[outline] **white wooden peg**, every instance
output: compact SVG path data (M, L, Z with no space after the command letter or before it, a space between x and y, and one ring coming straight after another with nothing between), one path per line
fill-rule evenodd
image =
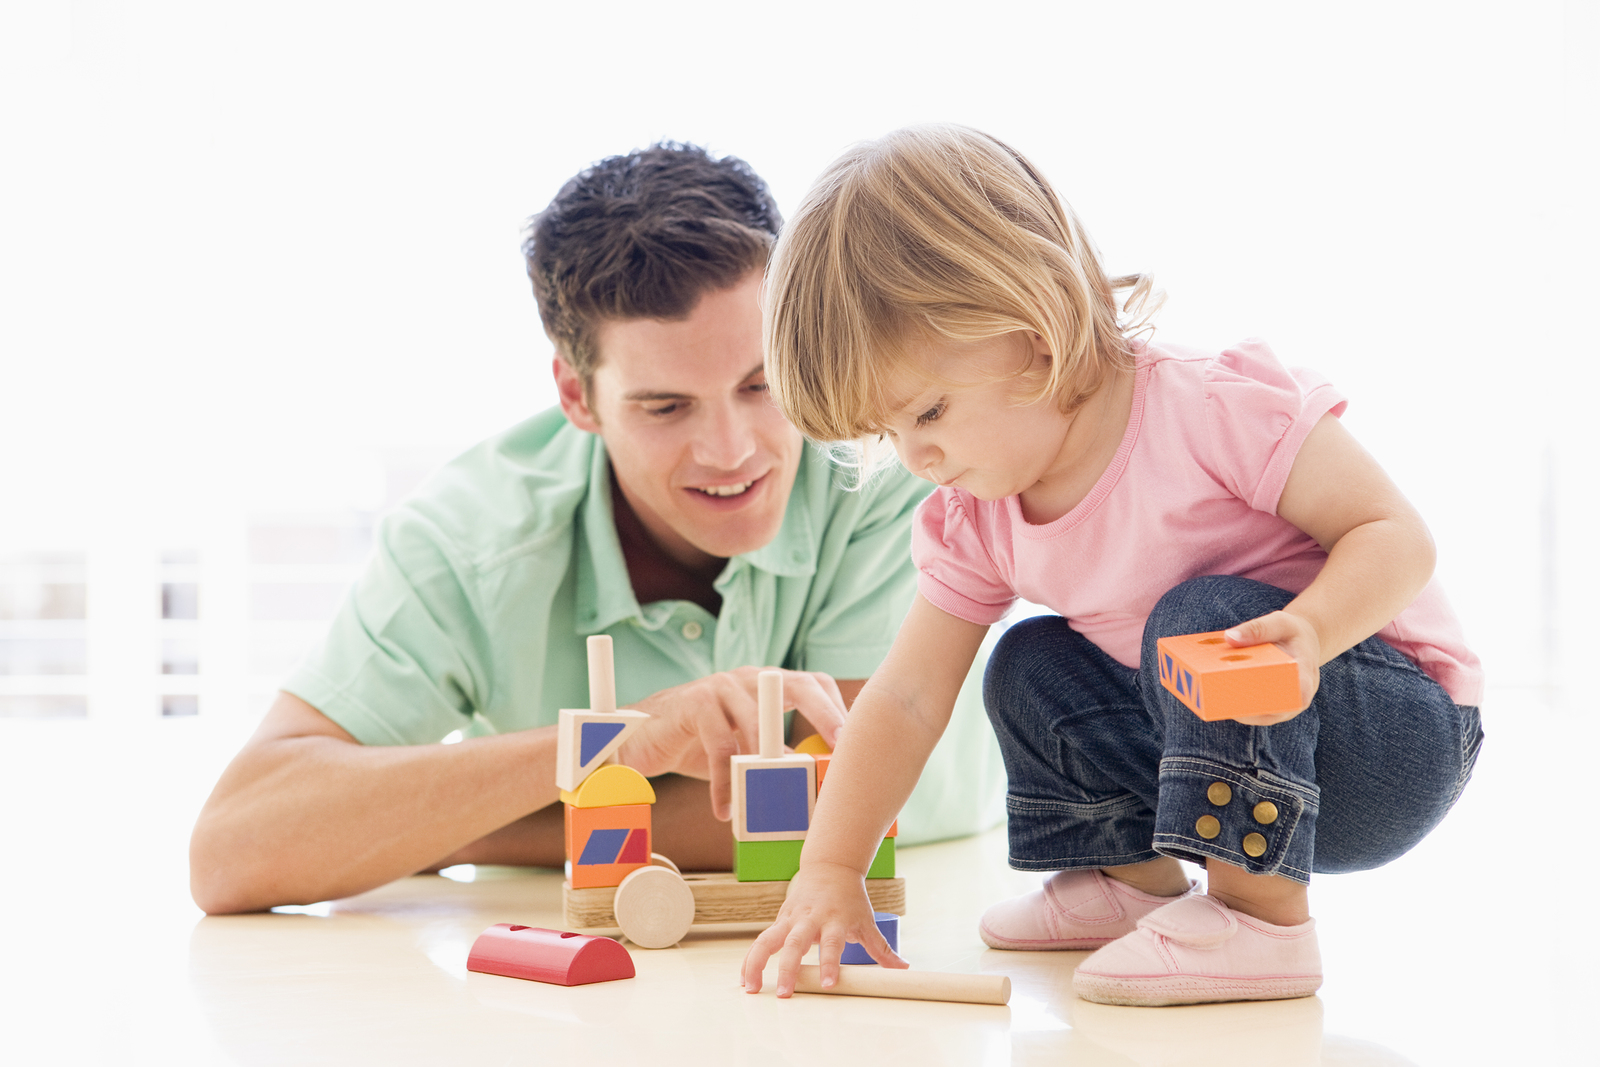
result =
M781 670L769 670L758 673L758 711L759 755L764 758L775 758L783 755L783 678Z
M589 710L599 713L614 713L617 709L616 702L612 638L608 635L595 635L586 638L590 703Z

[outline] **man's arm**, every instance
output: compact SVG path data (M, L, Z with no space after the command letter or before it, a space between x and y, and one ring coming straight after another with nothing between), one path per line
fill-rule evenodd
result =
M445 745L366 746L305 701L284 692L219 781L197 821L191 842L191 892L207 913L241 912L352 895L429 867L451 862L560 863L560 823L555 776L556 728L551 726ZM705 805L705 790L673 785L663 791L658 852L681 846L688 866L718 856L716 838L728 832L714 818L727 819L728 755L756 749L755 668L742 668L662 691L634 706L653 715L620 758L649 777L675 773L712 778L712 805ZM831 741L843 723L844 705L838 689L826 676L786 671L786 697Z

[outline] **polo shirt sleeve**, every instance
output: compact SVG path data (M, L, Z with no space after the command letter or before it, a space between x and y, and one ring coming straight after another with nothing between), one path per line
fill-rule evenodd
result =
M840 679L866 679L876 670L889 651L915 591L915 570L909 553L909 527L914 511L930 487L896 465L855 492L848 492L843 505L835 509L834 523L845 517L852 525L846 538L830 538L827 552L836 558L819 560L819 571L832 571L832 578L801 646L796 669L824 672Z
M1324 414L1342 415L1347 401L1329 382L1310 370L1284 368L1264 342L1249 339L1227 349L1209 363L1205 377L1205 415L1209 446L1208 464L1221 484L1256 510L1274 513L1301 445Z
M404 507L382 523L375 557L342 605L325 639L283 687L322 712L362 743L385 745L432 743L467 725L487 694L489 646L480 615L473 602L471 573L427 519Z

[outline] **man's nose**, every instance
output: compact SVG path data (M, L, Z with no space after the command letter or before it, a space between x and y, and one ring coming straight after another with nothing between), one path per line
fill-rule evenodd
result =
M756 452L756 437L750 414L736 404L724 404L710 407L695 443L694 457L697 463L708 468L727 471L736 470Z

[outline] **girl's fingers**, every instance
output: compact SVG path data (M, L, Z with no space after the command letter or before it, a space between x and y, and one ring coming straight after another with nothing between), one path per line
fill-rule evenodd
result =
M778 969L775 988L776 995L780 998L787 998L794 992L801 958L816 939L814 931L807 928L796 927L785 937L782 950L778 954Z

